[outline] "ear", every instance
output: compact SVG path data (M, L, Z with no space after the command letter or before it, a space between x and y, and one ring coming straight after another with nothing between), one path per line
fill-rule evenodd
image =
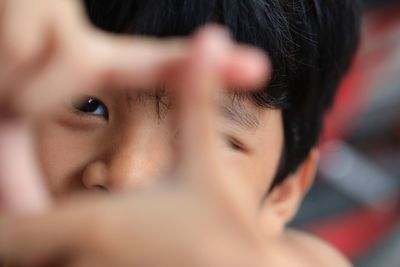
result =
M262 207L262 224L269 228L269 233L271 229L275 229L274 232L281 232L289 221L290 222L296 214L300 206L302 200L314 181L319 160L319 153L317 149L313 149L305 160L293 174L288 177L279 185L273 189L266 198Z

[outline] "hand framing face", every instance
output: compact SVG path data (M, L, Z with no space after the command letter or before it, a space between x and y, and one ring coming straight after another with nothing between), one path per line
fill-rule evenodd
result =
M202 30L189 40L154 40L137 37L121 37L109 36L92 29L83 18L79 6L73 1L33 1L12 0L2 1L1 36L0 93L2 108L0 143L5 144L0 150L0 189L4 213L0 221L0 257L24 263L43 259L57 260L61 258L71 266L253 266L262 262L261 243L257 236L253 218L256 211L248 210L245 204L248 197L246 188L234 174L218 165L219 154L212 125L215 118L214 96L227 85L236 85L240 87L255 87L265 81L267 61L261 53L254 49L232 44L224 32L214 27ZM80 198L48 208L51 202L39 184L40 176L29 141L27 121L52 108L58 99L74 92L109 87L146 87L167 79L176 84L173 94L179 104L178 121L181 132L177 168L170 176L169 183L149 192L101 197ZM10 215L14 213L39 212L43 215L23 218ZM15 184L26 184L23 198L17 198ZM10 154L19 153L19 164ZM22 37L16 33L29 32Z

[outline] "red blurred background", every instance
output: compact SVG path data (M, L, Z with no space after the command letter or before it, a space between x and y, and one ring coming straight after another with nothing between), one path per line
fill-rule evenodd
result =
M327 119L326 130L320 144L322 155L316 185L309 193L293 225L312 232L326 240L352 259L357 267L400 267L400 261L400 1L391 1L366 1L361 44L352 69L342 85L336 102Z

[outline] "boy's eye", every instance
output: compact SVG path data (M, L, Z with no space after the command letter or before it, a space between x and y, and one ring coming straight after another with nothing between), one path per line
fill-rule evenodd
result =
M220 140L222 145L226 146L234 151L239 152L248 152L248 150L244 144L237 139L228 135L221 135ZM173 143L175 145L180 142L180 132L178 131L174 134Z
M90 115L102 117L106 119L108 119L109 115L108 110L104 103L103 103L99 100L95 98L89 97L84 97L74 103L73 106L77 111Z
M237 151L244 151L245 149L242 143L237 140L237 139L227 136L225 138L225 142L232 150Z

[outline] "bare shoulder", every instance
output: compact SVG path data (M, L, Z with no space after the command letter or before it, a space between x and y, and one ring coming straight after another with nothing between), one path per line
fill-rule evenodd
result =
M299 259L300 262L304 263L304 266L310 267L314 266L335 267L352 267L351 263L342 255L338 251L328 244L320 239L316 237L306 233L294 230L287 230L284 235L283 240L286 244L286 246L292 255Z

